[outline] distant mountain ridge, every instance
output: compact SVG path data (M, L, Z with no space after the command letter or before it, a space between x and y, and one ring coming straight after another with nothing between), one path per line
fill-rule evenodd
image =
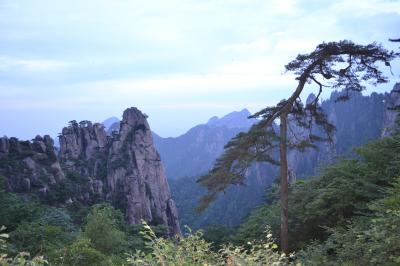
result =
M218 223L232 226L236 225L246 216L248 211L261 202L264 194L265 187L270 185L275 175L271 175L271 178L264 178L268 173L276 172L270 165L257 163L248 172L249 177L244 187L231 187L224 196L219 198L211 207L201 214L197 214L193 210L198 200L205 191L196 182L197 176L207 173L224 150L224 146L228 141L239 133L248 130L257 120L247 118L252 114L246 109L229 113L221 118L215 117L210 118L207 123L195 126L182 135L177 137L163 138L153 133L154 144L160 155L166 170L174 200L180 213L181 224L186 224L195 229L201 228L207 225Z
M202 215L196 214L193 210L204 191L195 181L199 176L208 172L217 158L222 154L224 145L239 132L246 131L255 121L246 122L249 111L245 109L238 112L232 112L221 118L213 117L205 124L195 126L183 135L173 138L163 138L154 134L154 143L161 156L166 169L168 179L170 180L171 190L180 214L181 224L187 224L193 228L203 228L212 224L236 225L244 219L250 210L262 202L266 186L271 184L278 174L277 168L266 164L257 164L249 170L245 187L231 187L213 204ZM340 156L351 152L352 148L380 137L385 129L391 127L394 121L392 112L386 110L390 105L400 101L400 95L392 92L383 94L373 93L367 97L359 93L352 94L350 100L346 102L335 102L341 92L333 92L330 98L323 101L321 105L328 117L336 126L333 143L319 143L319 150L308 150L303 153L296 151L289 151L288 155L289 167L292 179L308 177L316 173L318 166L332 162ZM396 84L395 88L400 86L400 84Z
M206 125L213 127L217 127L224 126L228 128L248 128L252 125L258 121L255 119L251 119L247 118L252 114L245 108L240 111L235 111L230 113L226 115L221 118L219 118L215 116L209 119Z
M116 117L111 117L107 119L102 122L102 123L104 126L106 131L108 131L111 126L116 123L119 123L120 121L121 120Z
M247 119L250 113L246 108L241 111L229 113L221 118L213 117L205 124L201 124L194 127L189 130L184 134L178 137L163 138L154 133L153 134L154 143L160 155L166 169L168 179L178 179L195 175L206 172L210 169L216 158L223 152L223 148L226 143L237 134L248 129L257 120L253 119Z

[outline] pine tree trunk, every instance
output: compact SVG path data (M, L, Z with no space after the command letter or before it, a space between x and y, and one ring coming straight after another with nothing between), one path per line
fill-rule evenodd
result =
M287 119L288 113L283 113L280 117L280 174L281 178L280 187L281 211L281 249L284 254L289 254L288 233L288 176L287 153Z

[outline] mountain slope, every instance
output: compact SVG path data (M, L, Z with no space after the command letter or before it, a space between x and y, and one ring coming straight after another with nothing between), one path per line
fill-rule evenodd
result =
M270 185L278 174L278 168L265 164L258 164L249 170L246 186L231 187L213 204L201 215L194 213L193 209L204 191L195 181L201 175L210 170L216 158L222 154L224 145L239 132L245 131L249 128L242 125L250 126L254 121L247 123L248 111L232 112L221 119L215 117L211 118L207 124L197 126L191 129L185 134L175 138L162 138L156 135L154 137L154 142L166 167L167 176L170 180L171 190L179 211L182 224L187 224L194 228L205 227L212 224L237 225L244 219L250 210L262 202L266 186ZM289 169L292 174L292 179L303 178L315 174L319 166L332 163L341 155L350 155L353 148L380 137L384 128L389 127L386 117L392 117L387 109L394 102L399 101L400 95L391 93L380 94L374 93L369 96L364 96L360 93L354 93L348 102L335 102L340 92L333 92L330 98L322 102L322 106L329 118L337 127L333 143L320 143L318 150L308 150L303 153L296 151L290 151L288 155Z

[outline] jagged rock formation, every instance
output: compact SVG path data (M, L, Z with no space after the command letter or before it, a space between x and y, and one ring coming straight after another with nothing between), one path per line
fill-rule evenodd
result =
M130 108L124 112L120 127L119 134L111 140L111 144L108 153L107 166L108 164L107 181L110 191L110 195L114 202L123 205L126 209L127 218L130 223L138 223L142 219L151 221L159 219L165 224L168 224L175 232L179 232L179 228L176 207L171 197L164 169L159 155L153 145L151 130L147 122L145 115L135 108ZM125 198L121 198L120 194L125 195Z
M388 136L395 127L396 120L398 113L393 110L385 110L384 123L382 135L383 137ZM385 102L387 107L390 108L399 108L400 106L400 83L396 83L394 86L393 90L388 94L387 95Z
M292 173L296 173L298 178L303 178L315 174L318 166L334 162L339 156L351 154L353 147L357 147L382 136L389 136L391 128L394 128L397 113L391 110L392 107L400 105L400 83L396 84L391 92L382 94L374 93L368 96L364 96L359 92L351 92L349 101L343 102L336 102L336 99L344 93L334 91L328 100L323 101L321 105L324 111L328 115L328 120L336 126L336 130L333 136L333 143L325 142L318 143L318 150L309 149L304 153L297 151L290 151L288 154L288 164Z
M5 188L10 191L23 192L28 193L32 191L38 192L41 197L46 197L50 187L62 181L65 177L57 158L53 140L47 134L43 137L37 136L31 141L20 141L16 138L10 138L4 137L0 138L0 176L10 177L5 180Z
M37 137L32 141L20 141L15 138L0 138L0 175L6 177L6 187L8 191L21 192L26 194L38 192L42 200L54 204L67 204L78 201L88 204L107 201L124 211L127 221L132 224L138 223L143 219L154 224L164 224L168 226L170 235L180 233L177 211L171 196L164 169L159 155L153 145L152 135L145 115L135 108L129 108L124 112L118 133L108 137L103 125L98 123L93 124L89 121L76 122L71 120L69 126L64 128L59 136L60 151L57 157L53 141L49 136Z

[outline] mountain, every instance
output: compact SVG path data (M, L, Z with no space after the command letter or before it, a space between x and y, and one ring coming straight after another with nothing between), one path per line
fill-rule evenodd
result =
M215 117L211 118L206 124L199 125L194 127L184 134L175 138L162 138L153 132L154 143L161 156L165 166L168 179L171 180L194 176L208 171L211 167L216 159L223 151L224 145L239 132L246 131L256 120L247 118L250 114L246 108L239 112L233 112L221 118Z
M235 111L228 114L221 118L219 118L215 116L209 119L206 125L210 127L217 127L238 128L248 128L258 120L254 119L250 119L248 117L252 114L246 109L244 109L240 111Z
M117 118L115 117L111 117L105 120L100 124L103 124L104 126L106 131L108 131L113 124L118 123L121 121Z
M131 224L137 224L143 219L154 224L163 224L167 226L171 235L180 233L177 210L171 196L164 169L158 153L154 147L150 128L144 114L135 108L130 108L124 111L119 133L108 137L102 124L83 121L79 123L71 121L68 127L63 128L62 132L59 136L60 148L59 155L55 150L53 140L48 136L43 137L38 136L32 141L20 141L15 138L0 137L0 176L5 177L5 183L7 191L20 193L24 198L39 197L43 203L63 206L77 202L87 205L103 202L109 202L124 212L127 222Z
M179 211L181 224L187 224L194 229L203 228L213 224L219 224L233 226L239 224L248 214L250 210L262 202L265 194L265 190L279 174L277 167L266 164L257 163L248 171L245 186L235 186L230 188L223 194L202 214L197 214L193 210L198 200L206 191L196 183L197 178L211 169L215 160L222 154L224 145L239 132L246 131L255 120L248 120L249 113L246 109L239 112L231 113L221 118L213 117L205 124L196 126L181 136L174 138L162 138L154 134L154 143L160 154L166 168L167 176L170 181L171 190ZM360 93L352 93L349 101L343 102L335 101L343 92L333 92L329 99L325 100L321 104L330 121L336 125L336 130L333 137L333 143L323 142L318 144L318 150L308 149L304 152L294 151L288 151L288 165L292 180L303 178L316 174L320 166L333 163L342 155L351 156L353 148L380 137L386 129L394 126L394 113L387 109L400 101L400 94L394 92L400 85L396 84L392 92L383 94L373 93L369 96L364 96Z
M254 119L248 119L250 112L246 109L241 110L243 111L230 113L220 118L216 117L211 118L206 124L202 124L194 127L184 134L175 138L162 138L153 132L154 143L161 156L161 158L165 166L168 179L171 186L171 191L176 202L178 209L182 211L180 214L182 224L186 224L195 229L216 223L220 223L233 226L239 223L247 215L248 210L261 203L263 198L265 187L271 184L275 175L265 178L268 173L276 172L277 171L267 164L255 164L248 172L248 178L244 187L231 187L224 196L219 198L216 203L200 215L194 212L193 208L196 206L198 199L204 194L205 190L197 185L196 180L201 174L207 173L212 166L214 162L222 153L225 145L228 141L239 133L248 130L251 125L257 121Z

